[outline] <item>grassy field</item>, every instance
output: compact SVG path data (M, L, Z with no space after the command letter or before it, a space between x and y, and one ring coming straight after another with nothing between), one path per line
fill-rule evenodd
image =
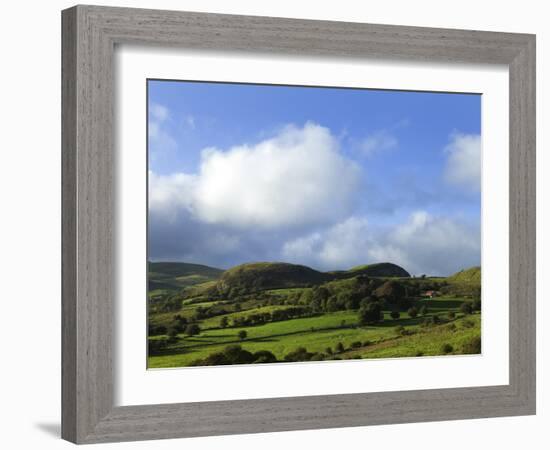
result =
M258 306L258 302L251 298L241 303L244 309L198 321L201 328L200 334L192 336L181 333L160 351L148 358L149 368L161 368L185 366L217 352L222 352L226 346L237 344L251 353L267 350L281 361L290 353L301 347L312 353L325 355L325 359L371 358L436 355L466 353L465 348L473 339L480 336L481 314L464 314L459 310L466 298L441 296L432 299L416 300L413 305L419 310L424 304L429 310L424 316L411 317L404 311L397 320L390 317L390 308L383 309L384 321L372 325L360 326L357 311L351 310L320 313L309 317L303 317L251 326L220 328L220 319L226 316L230 324L236 318L290 308L286 305ZM212 301L183 306L179 314L190 318L201 307L212 306L217 303ZM151 323L169 326L174 313L164 313L151 316ZM270 290L269 294L284 300L289 295L296 295L301 289ZM438 317L440 323L425 325L426 318ZM150 340L163 340L165 336L151 336ZM241 331L247 332L245 338L238 337ZM340 342L343 348L338 352L336 348ZM454 313L454 317L449 317L449 313Z

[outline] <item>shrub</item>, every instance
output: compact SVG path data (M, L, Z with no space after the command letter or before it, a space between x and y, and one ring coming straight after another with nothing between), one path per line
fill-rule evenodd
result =
M448 330L453 332L456 331L457 328L455 323L451 323L446 326L446 327Z
M240 340L243 340L247 338L247 332L245 330L241 330L238 332L238 336Z
M189 336L193 336L199 334L200 334L201 329L200 329L199 325L195 324L189 324L185 329L185 334Z
M390 315L392 319L396 320L400 318L400 312L398 311L391 311Z
M455 312L451 311L449 311L447 315L447 317L451 320L453 320L454 319L456 315L455 316Z
M451 353L454 349L452 345L448 343L446 343L442 345L441 349L442 353L447 354Z
M425 317L428 312L428 307L426 305L422 305L419 310L419 314Z
M248 351L243 349L240 345L230 345L224 348L223 353L230 362L232 364L248 364L254 362L254 357L252 353Z
M475 311L480 311L481 309L481 299L477 298L472 301L472 309Z
M415 355L417 357L425 356L423 355L425 354L421 351L417 351Z
M463 353L468 354L480 354L481 352L481 337L479 336L475 336L463 344L462 349Z
M302 347L298 347L297 349L285 355L284 360L290 362L307 361L311 359L311 357L315 354L307 352L306 348Z
M313 353L310 358L309 360L312 361L322 361L324 360L326 355L322 353Z
M168 331L168 341L169 343L173 343L178 341L178 330L174 328L173 328Z
M333 352L331 347L327 347L325 350L325 353L329 355L332 355L333 353Z
M233 364L226 356L223 352L217 352L209 355L205 358L201 360L192 361L191 365L203 366L204 365L226 365Z
M220 328L226 328L228 325L228 318L227 316L223 316L220 320Z
M417 317L418 313L417 309L414 307L410 307L407 312L410 318L414 318L413 319Z
M340 342L338 343L337 344L335 348L336 352L336 353L340 353L344 351L345 350L344 345Z
M354 341L356 342L352 342L350 346L352 347L350 348L360 348L362 345L363 344L359 341Z
M181 325L185 326L188 322L187 318L178 314L174 316L174 320L175 320Z
M228 365L231 364L249 364L255 362L255 356L249 351L242 349L240 345L231 345L224 348L223 351L210 354L206 358L193 361L190 365L193 366Z
M371 345L371 341L368 340L363 342L363 346L367 346Z
M472 314L473 311L472 304L471 302L465 302L461 304L460 309L462 313L466 315L468 314Z
M253 354L254 359L253 363L272 363L277 362L277 359L274 354L269 351L265 350L261 350L254 353Z
M149 325L148 330L148 335L151 336L164 335L168 332L166 326L160 325L159 326Z
M442 322L441 321L440 317L436 314L432 316L432 320L434 324L438 324Z

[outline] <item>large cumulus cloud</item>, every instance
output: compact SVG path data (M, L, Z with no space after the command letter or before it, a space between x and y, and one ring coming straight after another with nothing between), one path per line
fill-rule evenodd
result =
M421 210L413 213L400 223L373 227L365 217L351 217L324 230L312 233L287 242L283 248L283 256L289 261L306 263L325 269L345 269L355 265L377 262L392 262L400 265L413 274L447 275L463 268L480 264L480 234L479 225L468 221L455 218L433 216Z
M203 150L199 174L195 175L180 173L162 177L150 172L150 207L153 214L160 212L170 215L177 208L186 208L197 219L210 224L219 224L242 228L254 227L275 228L328 223L349 213L361 180L360 168L340 153L338 140L325 128L313 123L308 123L303 127L287 126L276 136L252 146L244 145L231 148L226 151L214 147Z
M405 186L394 185L391 192L401 192L393 202L368 183L360 167L341 150L339 140L330 130L309 121L303 126L287 125L274 136L255 144L244 144L225 149L211 147L202 151L200 166L196 173L149 174L149 256L156 260L176 260L200 263L223 268L250 261L286 261L309 265L322 270L347 269L355 265L385 261L395 262L414 274L446 275L466 267L480 264L480 220L428 213L422 206L411 213L411 205L428 202L429 193L416 200L412 183L404 179ZM455 134L445 152L447 157L443 181L472 193L479 189L480 167L480 136ZM377 198L384 203L408 204L407 213L387 205L386 217L373 217L357 205L372 204L376 210ZM160 109L156 114L158 123L169 119Z
M179 173L168 175L149 174L149 209L150 253L153 258L165 258L179 251L179 257L195 259L201 257L210 260L225 249L233 255L227 259L232 261L256 250L255 259L274 257L274 247L310 227L321 227L343 218L352 211L362 181L359 167L341 153L338 140L328 129L309 121L303 127L285 126L276 136L253 145L242 145L226 149L210 148L203 150L199 172L195 174Z

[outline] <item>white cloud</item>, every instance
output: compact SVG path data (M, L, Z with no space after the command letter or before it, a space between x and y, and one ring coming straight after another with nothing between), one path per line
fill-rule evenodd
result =
M148 188L149 194L148 198L150 214L161 217L169 222L174 221L177 216L179 211L183 210L190 211L193 205L193 199L196 182L195 176L182 173L160 176L149 170Z
M287 126L276 136L252 146L244 145L231 148L226 151L215 148L203 150L200 170L197 175L181 174L164 177L152 176L152 191L160 189L162 193L151 195L150 202L153 209L162 204L164 209L186 207L196 219L211 224L221 224L241 228L259 228L295 227L333 222L349 213L360 183L360 168L340 153L338 141L328 129L313 123L308 123L303 127Z
M289 261L307 263L323 269L345 269L361 264L380 262L391 262L401 266L413 274L448 275L466 267L480 264L480 240L479 227L455 219L433 216L424 211L419 211L412 214L401 224L375 228L370 226L366 219L361 217L352 217L321 232L317 232L287 242L282 248L282 256Z
M397 147L398 143L398 139L391 133L387 130L380 130L375 132L374 132L368 136L362 141L359 144L359 148L362 153L366 156L370 156L376 153L383 151L389 150Z
M481 187L481 136L469 134L454 134L449 145L444 149L447 156L447 160L444 175L445 181L452 185L459 187L472 192L479 192Z
M160 156L165 155L176 150L177 148L177 143L170 133L167 128L167 124L170 120L171 114L170 110L166 107L157 103L152 103L149 107L148 134L150 156L152 161L157 161Z
M162 105L156 103L152 103L149 107L149 111L151 119L156 122L163 122L167 120L170 116L170 112L168 108Z
M423 211L412 213L407 222L396 227L388 237L387 242L374 250L379 258L385 255L390 257L395 249L402 251L402 263L407 265L409 271L416 274L424 273L436 275L447 275L467 267L480 264L480 231L479 226L457 219L433 216Z
M332 269L345 268L364 263L366 258L365 249L369 247L369 232L367 219L361 217L351 217L330 227L322 232L316 232L304 237L297 238L284 244L282 251L284 259L295 262L304 261L312 261L314 265Z

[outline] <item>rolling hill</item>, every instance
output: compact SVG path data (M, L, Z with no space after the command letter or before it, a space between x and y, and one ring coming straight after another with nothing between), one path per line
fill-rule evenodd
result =
M466 284L479 285L481 284L481 267L478 266L460 271L446 278L447 282L452 283Z
M458 272L450 276L445 279L447 286L443 289L445 293L464 296L479 296L481 291L481 267L476 266Z
M148 279L149 291L158 290L176 290L219 279L223 272L223 270L203 265L179 262L148 262Z
M194 287L197 294L210 289L215 285L219 292L228 292L232 290L242 290L255 291L272 289L297 288L318 285L329 281L349 279L362 275L374 277L410 277L409 273L401 267L391 263L381 263L358 266L346 271L321 272L306 266L281 262L257 262L238 265L225 271L204 265L176 262L149 262L149 291L174 291Z
M348 273L352 274L355 276L360 274L375 277L402 277L407 278L411 276L406 270L399 266L395 264L387 262L373 264L357 266L349 270Z
M409 273L402 268L392 263L381 263L356 267L348 271L321 272L306 266L279 262L273 263L264 262L260 263L252 263L240 265L226 271L218 282L218 289L224 293L233 288L238 289L261 290L283 288L292 288L313 286L330 281L352 278L362 275L377 277L410 277Z
M323 283L332 279L330 275L322 272L317 271L306 266L276 262L261 262L244 264L234 267L226 271L218 282L218 289L223 292L233 289L238 289L243 288L247 289L260 290L282 288L305 287Z

